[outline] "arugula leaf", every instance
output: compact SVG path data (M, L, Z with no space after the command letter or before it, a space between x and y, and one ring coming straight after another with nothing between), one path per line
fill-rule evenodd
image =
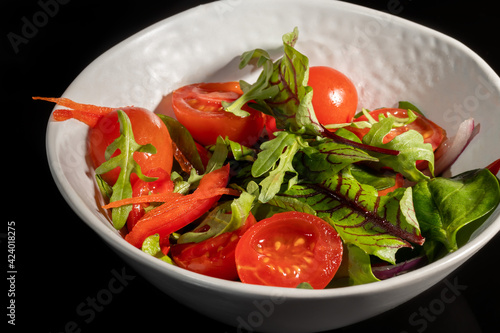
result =
M275 139L263 143L261 146L262 151L258 154L257 159L252 166L251 172L253 177L257 178L267 173L267 176L258 184L262 187L258 200L264 203L272 199L276 193L278 193L285 178L285 175L288 171L296 175L288 181L288 187L290 187L298 181L298 174L295 170L292 164L294 156L298 150L306 145L301 136L285 131L281 131ZM280 164L276 165L277 161Z
M458 249L457 240L457 232L465 226L484 217L495 209L500 202L500 188L498 179L486 169L479 169L466 172L449 179L440 177L427 181L420 182L414 186L414 203L416 214L423 232L429 240L435 240L445 245L446 249L450 252Z
M130 176L132 172L136 173L139 178L145 181L153 181L158 178L148 177L143 174L139 165L135 161L133 157L135 152L140 152L152 154L156 154L156 149L152 144L139 145L135 140L130 120L124 111L118 110L118 119L120 123L120 136L116 139L106 148L105 155L106 162L102 163L95 171L98 175L103 174L120 166L120 172L116 182L112 188L113 192L110 198L110 202L132 197L132 187L130 181ZM114 227L119 230L125 225L128 215L132 208L132 205L125 205L112 209L112 219ZM120 150L120 154L111 158L111 157L116 150Z
M270 80L273 73L273 63L267 51L260 49L254 49L256 50L246 52L242 54L239 68L241 69L248 65L252 60L257 59L257 67L264 67L256 82L252 85L240 79L240 87L243 92L243 96L232 102L223 101L222 105L226 111L241 117L245 117L251 114L241 108L245 105L245 104L253 100L263 100L271 98L278 93L278 87L270 84Z
M212 237L215 237L223 233L236 230L242 226L248 217L253 206L254 205L255 197L244 190L238 198L220 205L213 210L209 214L201 223L197 229L205 230L207 231L198 232L194 231L185 233L178 238L178 243L200 242ZM227 213L231 211L231 215Z
M429 169L433 174L434 166L434 155L431 143L424 143L424 139L420 133L414 130L409 130L395 137L389 142L384 145L383 139L391 130L395 121L394 117L387 117L374 124L368 133L362 139L363 143L373 146L382 148L396 150L400 152L397 156L372 152L371 154L379 159L380 165L389 167L402 174L411 181L418 181L430 178L415 167L418 160L425 160L429 162Z
M223 141L227 144L227 148L229 149L233 156L236 161L244 161L251 162L255 161L256 157L256 153L255 149L242 145L240 143L230 140L226 137ZM214 152L216 145L210 145L206 147L209 151Z
M406 189L402 188L395 191L386 196L379 197L376 190L371 186L359 183L350 173L349 168L345 168L337 174L329 177L318 184L314 183L304 183L296 185L278 196L293 197L306 203L315 210L318 216L327 220L333 225L342 238L344 242L354 244L369 254L375 255L384 260L395 264L395 254L400 248L411 247L410 242L420 245L424 243L413 209L411 188Z
M207 166L204 173L199 175L195 168L192 168L188 178L186 181L178 172L172 172L171 178L174 183L174 192L178 193L187 194L189 191L197 186L204 175L222 167L224 164L228 155L228 150L226 142L219 136L213 149L213 153L207 164Z

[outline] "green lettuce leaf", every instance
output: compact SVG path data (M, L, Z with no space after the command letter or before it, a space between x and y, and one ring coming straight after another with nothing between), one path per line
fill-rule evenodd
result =
M420 182L414 186L414 204L416 212L422 231L427 238L442 243L450 252L458 249L457 240L457 232L465 226L484 217L495 209L500 201L500 189L498 179L487 168L469 171L448 179L440 177Z

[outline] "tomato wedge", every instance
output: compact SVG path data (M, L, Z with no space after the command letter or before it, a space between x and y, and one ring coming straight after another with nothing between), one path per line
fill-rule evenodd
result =
M192 194L181 196L163 204L148 212L138 221L130 232L124 237L128 242L136 247L140 248L147 237L158 233L161 239L182 228L200 217L212 207L220 198L226 186L229 179L229 163L227 165L211 172L207 174L202 178L198 187Z
M172 97L172 106L176 117L189 131L195 140L204 145L210 145L215 144L218 136L227 137L231 140L246 146L251 146L256 143L262 133L264 125L264 119L261 113L247 106L242 107L251 114L246 117L240 117L228 112L224 111L221 102L226 101L230 102L235 100L241 96L242 92L238 82L226 82L224 83L200 83L188 85L180 88L173 92Z
M383 143L390 142L395 137L411 129L418 131L423 137L425 143L431 143L433 150L436 150L446 137L446 133L444 129L439 126L419 113L415 112L417 119L410 123L410 124L394 128L384 137ZM392 108L384 108L382 109L375 110L368 113L376 120L378 120L379 115L383 113L386 117L389 113L398 118L408 118L408 111L404 109ZM362 139L370 129L366 128L361 129L352 127L345 127ZM363 115L354 121L367 121L367 117Z
M171 246L171 252L172 258L178 266L201 274L228 280L237 280L238 276L235 260L235 250L238 243L243 234L252 226L256 223L254 216L250 213L243 226L232 232L227 232L199 243L176 244Z
M241 281L245 283L283 287L295 288L301 283L306 282L316 289L321 289L327 286L334 276L340 265L342 258L343 249L340 237L334 228L320 218L310 214L292 211L290 212L278 213L257 223L244 234L236 247L235 255L238 274Z

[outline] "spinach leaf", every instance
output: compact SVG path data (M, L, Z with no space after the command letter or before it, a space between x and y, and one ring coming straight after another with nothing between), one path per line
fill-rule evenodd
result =
M466 225L484 217L495 209L500 201L500 188L498 179L487 169L479 169L466 172L451 178L438 177L427 181L420 182L414 186L414 203L416 214L423 232L429 240L441 241L450 252L458 249L456 237L459 230Z
M380 281L372 272L370 256L364 251L360 248L352 244L347 243L345 249L347 251L348 269L349 277L351 285L357 285Z

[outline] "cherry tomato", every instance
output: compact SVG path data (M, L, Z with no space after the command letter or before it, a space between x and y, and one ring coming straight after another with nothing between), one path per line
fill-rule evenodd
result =
M252 226L256 223L254 216L251 213L242 227L232 232L227 232L199 243L176 244L171 246L171 252L172 258L177 265L191 271L210 276L230 280L237 280L238 277L235 260L235 251L237 244L244 233Z
M239 278L245 283L294 288L301 283L306 282L316 289L322 289L331 281L341 263L343 250L341 239L333 227L320 218L313 215L299 212L285 212L276 214L257 223L244 234L236 247L235 257Z
M347 123L351 122L356 112L358 103L358 96L356 88L350 79L342 73L330 67L320 66L314 66L309 68L309 76L308 85L313 88L313 95L312 102L315 113L319 122L324 125L330 124Z
M161 168L170 174L173 161L173 152L171 139L168 130L162 120L153 113L145 109L136 107L128 107L122 109L129 117L134 135L135 141L139 144L144 145L150 143L156 148L156 154L143 153L139 152L134 152L134 159L140 166L143 173L156 168ZM95 168L105 162L105 150L120 134L120 125L118 119L118 115L116 111L112 111L98 120L95 126L89 130L89 154ZM120 169L118 167L105 174L101 175L106 182L112 186L118 177ZM132 174L131 182L133 183L137 178L136 174ZM115 156L119 154L118 150L111 156Z
M133 185L132 192L132 197L137 197L153 194L173 192L174 188L173 182L170 178L170 174L161 168L156 168L146 172L145 175L151 177L157 177L158 179L154 181L148 182L138 179ZM128 232L132 230L136 223L145 213L145 208L149 206L149 203L144 203L140 204L134 204L130 213L127 219L127 226Z
M195 140L204 145L208 145L215 144L218 136L227 137L231 140L246 146L251 146L256 143L263 130L264 123L264 119L261 113L247 106L242 107L251 114L246 117L240 117L223 110L221 101L234 101L243 94L237 82L228 82L226 83L201 83L188 85L180 88L173 92L172 97L172 106L176 117L189 131Z
M430 143L435 151L447 136L445 130L428 119L423 116L419 113L414 113L418 116L414 121L407 125L394 128L383 138L383 143L386 143L390 141L395 137L411 129L418 131L423 137L425 143ZM379 115L383 113L386 117L389 113L400 118L407 118L408 114L407 110L394 108L385 108L376 110L370 112L370 115L376 120L378 120ZM352 127L345 127L349 130L357 135L360 139L369 132L369 128L360 129ZM363 115L354 121L367 121L367 117Z

